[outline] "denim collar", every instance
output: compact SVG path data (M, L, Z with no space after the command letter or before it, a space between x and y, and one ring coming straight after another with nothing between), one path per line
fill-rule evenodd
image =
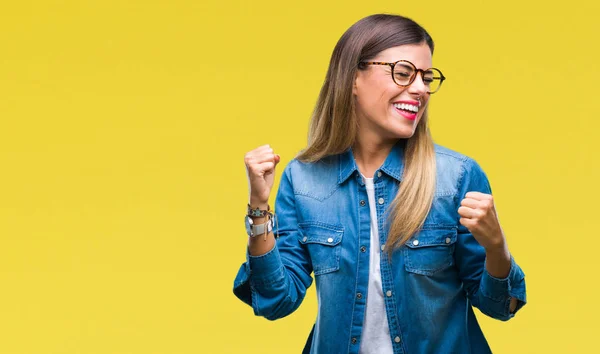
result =
M398 181L402 180L401 176L403 171L404 151L406 139L400 139L393 147L379 170L385 173ZM347 150L339 155L339 171L338 184L345 182L358 168L351 148L348 148Z

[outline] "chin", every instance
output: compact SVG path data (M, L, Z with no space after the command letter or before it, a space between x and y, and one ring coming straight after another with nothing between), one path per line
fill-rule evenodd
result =
M388 131L386 135L386 138L390 140L406 139L411 138L414 134L415 130L409 130L411 129L407 130L400 130Z
M391 132L395 139L406 139L411 138L414 134L416 130L416 124L414 125L410 125L406 124L400 127L396 127Z
M405 134L400 134L396 137L399 139L407 139L411 138L414 134L414 129L413 131Z

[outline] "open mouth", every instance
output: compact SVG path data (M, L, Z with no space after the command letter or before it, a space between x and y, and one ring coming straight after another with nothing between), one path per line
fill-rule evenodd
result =
M411 120L415 120L417 116L417 114L419 110L419 106L417 105L406 103L394 103L393 105L395 110L402 116L407 119Z

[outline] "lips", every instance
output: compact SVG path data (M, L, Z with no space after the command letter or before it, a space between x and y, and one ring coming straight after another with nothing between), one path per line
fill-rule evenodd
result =
M404 110L394 107L394 108L400 115L409 120L415 120L418 114Z
M394 108L400 115L409 120L415 120L420 107L420 102L416 101L411 101L407 100L405 101L398 101L393 103Z

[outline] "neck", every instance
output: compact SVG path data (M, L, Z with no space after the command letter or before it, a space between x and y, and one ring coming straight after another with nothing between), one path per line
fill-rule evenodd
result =
M354 157L360 172L367 178L372 178L375 172L385 161L391 150L397 141L390 141L386 142L380 141L378 142L373 140L361 139L359 135L356 142L352 148Z

